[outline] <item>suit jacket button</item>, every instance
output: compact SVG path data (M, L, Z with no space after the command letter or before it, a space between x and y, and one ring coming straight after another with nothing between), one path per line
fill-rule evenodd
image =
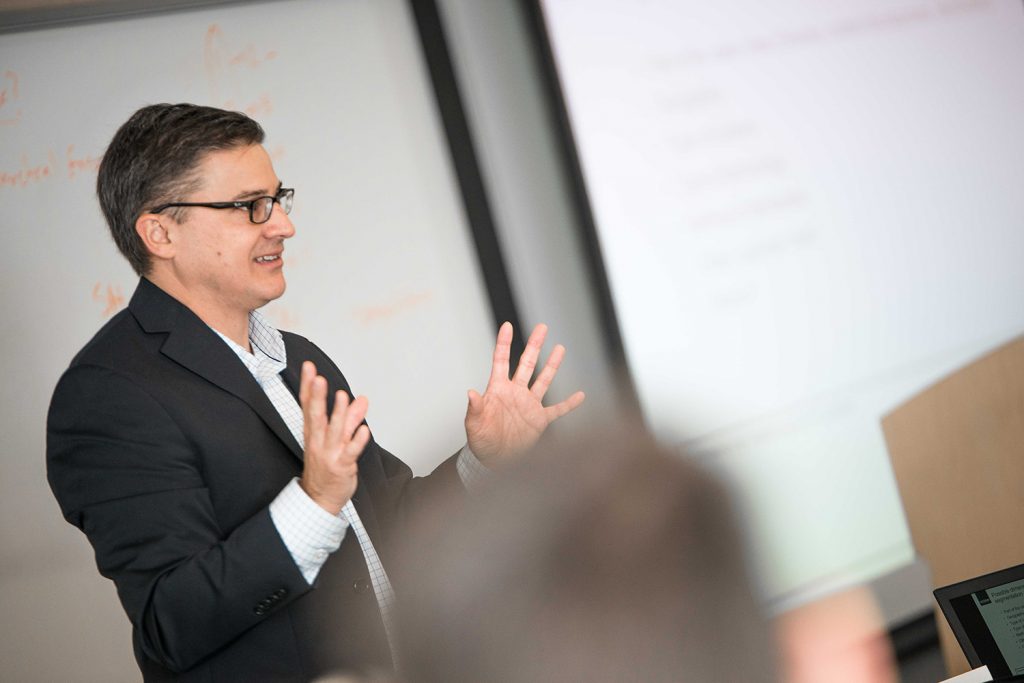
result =
M366 593L371 586L370 582L364 578L359 578L354 581L352 586L355 593L360 594Z
M262 604L257 606L256 606L253 611L258 616L262 616L266 613L266 609Z
M287 595L288 591L284 588L281 588L273 593L273 597L278 600L282 598Z

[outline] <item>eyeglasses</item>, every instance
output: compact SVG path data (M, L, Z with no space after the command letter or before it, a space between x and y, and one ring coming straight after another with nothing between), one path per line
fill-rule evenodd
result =
M261 224L270 220L275 202L280 205L285 214L289 214L293 205L295 189L291 188L281 188L275 196L262 196L251 200L223 202L179 202L163 204L150 210L151 213L159 213L169 208L176 207L201 207L217 209L242 208L247 208L250 221L255 224Z

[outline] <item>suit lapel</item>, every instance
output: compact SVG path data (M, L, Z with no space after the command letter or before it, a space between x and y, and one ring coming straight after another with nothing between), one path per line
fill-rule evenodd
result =
M241 361L222 339L189 309L143 277L129 305L129 309L146 332L168 334L161 351L165 356L238 398L250 406L297 458L302 459L302 450L285 423L258 383Z

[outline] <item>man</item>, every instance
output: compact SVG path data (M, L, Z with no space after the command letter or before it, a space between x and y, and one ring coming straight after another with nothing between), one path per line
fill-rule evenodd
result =
M74 359L55 390L48 418L48 479L66 518L89 536L101 574L113 580L132 624L135 654L146 681L308 680L325 671L391 667L391 584L387 572L391 539L431 496L458 496L467 482L534 443L550 422L581 404L582 392L548 408L540 403L565 353L559 345L530 385L545 333L543 325L534 330L514 376L509 379L510 324L500 328L489 383L483 395L470 391L466 418L467 446L425 478L413 478L408 467L377 444L364 420L367 398L354 398L340 370L309 340L271 328L256 310L285 292L282 253L295 228L287 217L295 194L276 177L258 124L240 113L184 104L143 107L119 129L102 160L96 188L115 242L142 279L127 308L108 322Z

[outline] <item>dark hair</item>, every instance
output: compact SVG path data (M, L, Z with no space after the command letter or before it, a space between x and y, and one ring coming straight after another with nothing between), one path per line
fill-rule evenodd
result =
M615 431L549 444L498 475L492 489L479 492L461 511L443 510L413 541L404 560L404 593L399 593L401 657L407 683L544 683L558 681L742 681L748 683L774 680L774 660L768 629L753 591L739 525L726 487L691 462L661 447L641 430L622 425Z
M264 132L258 123L243 113L184 103L151 105L139 109L116 132L101 161L97 181L97 195L115 243L137 274L146 274L150 267L150 255L135 229L136 218L148 209L161 203L176 201L198 189L201 180L195 172L206 153L263 142ZM181 221L183 209L170 215Z

